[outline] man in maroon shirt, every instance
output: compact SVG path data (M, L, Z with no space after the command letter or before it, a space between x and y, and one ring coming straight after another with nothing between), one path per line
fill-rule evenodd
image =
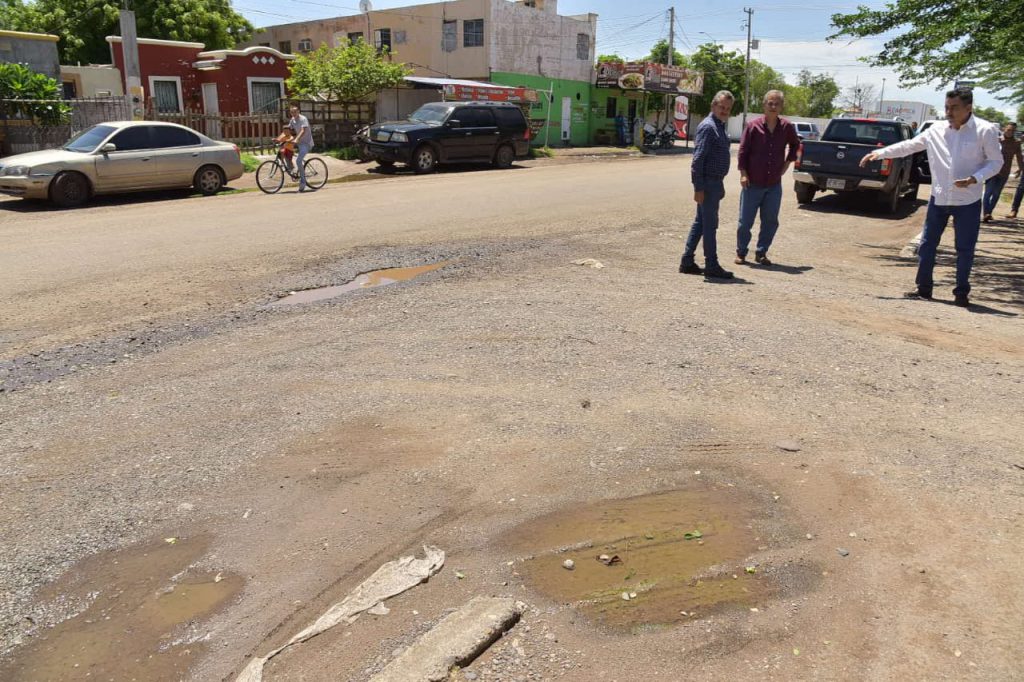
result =
M737 164L741 177L740 213L738 225L736 264L745 264L754 220L759 210L761 218L760 228L755 253L755 263L766 266L772 265L767 255L779 225L778 216L782 198L781 179L797 156L800 142L794 125L780 116L785 101L782 91L772 90L765 94L763 101L764 116L750 121L742 133Z

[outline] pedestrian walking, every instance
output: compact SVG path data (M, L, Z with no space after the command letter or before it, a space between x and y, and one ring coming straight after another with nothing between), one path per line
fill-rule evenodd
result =
M987 223L993 220L992 213L999 201L1000 197L1012 170L1013 160L1017 160L1018 171L1015 177L1019 178L1024 167L1024 159L1022 155L1021 143L1015 137L1017 123L1009 122L1004 127L1003 134L999 141L1003 160L1003 164L999 172L994 176L986 181L983 200L983 216L982 221Z
M760 212L760 227L755 252L755 262L766 267L772 264L767 255L779 226L779 213L783 193L781 180L798 154L800 142L795 125L780 116L784 107L784 94L778 90L770 90L763 97L764 116L750 121L742 132L737 163L742 185L737 233L736 264L745 264L755 218Z
M996 126L973 115L973 95L969 89L955 89L946 93L945 106L946 121L936 123L916 137L869 153L860 161L861 167L879 159L903 157L926 150L931 170L932 186L922 242L918 253L919 263L916 280L917 288L906 297L931 300L933 291L933 274L937 248L950 217L954 221L956 258L955 305L969 306L970 278L980 226L983 182L998 173L1003 164L998 138L999 132Z
M712 101L710 114L699 124L695 136L695 149L691 162L691 179L694 189L694 200L697 205L695 218L687 238L679 269L682 274L702 274L708 278L731 279L733 274L723 269L718 261L716 235L718 226L719 206L725 194L724 177L728 174L730 162L730 141L726 127L735 99L731 92L725 90L717 92ZM702 239L705 264L703 270L695 263L695 250Z
M1022 202L1024 199L1024 178L1019 170L1017 176L1019 178L1017 187L1012 201L1011 210L1007 217L1012 219L1016 219Z
M294 136L293 143L297 148L296 162L300 177L299 182L299 192L304 192L307 186L304 166L305 156L313 149L313 141L312 134L307 117L301 114L299 104L293 103L289 109L291 117L288 125Z

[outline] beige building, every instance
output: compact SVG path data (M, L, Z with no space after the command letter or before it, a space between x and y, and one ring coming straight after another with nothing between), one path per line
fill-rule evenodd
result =
M61 65L60 70L65 98L86 97L104 97L123 96L122 80L120 71L112 66L95 65L85 66L69 66Z
M356 39L367 40L379 47L387 47L396 61L404 62L419 76L488 80L494 72L529 74L549 78L590 82L592 78L595 46L597 14L562 16L557 13L557 0L452 0L370 12L362 14L273 26L258 30L246 45L264 45L289 53L305 53L325 44L334 47Z

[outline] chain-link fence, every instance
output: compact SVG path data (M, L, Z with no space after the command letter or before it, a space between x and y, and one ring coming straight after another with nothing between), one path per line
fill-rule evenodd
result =
M63 100L32 100L31 104L44 107L51 106L56 107L61 106L71 109L65 123L53 125L42 124L35 118L22 112L27 101L21 100L0 100L0 146L3 156L60 147L73 136L95 124L110 121L131 120L131 104L123 97L83 98Z

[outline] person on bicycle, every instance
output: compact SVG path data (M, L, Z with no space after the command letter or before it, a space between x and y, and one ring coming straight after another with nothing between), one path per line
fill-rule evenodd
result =
M287 127L274 139L279 145L284 162L287 169L290 173L294 171L293 160L295 146L294 143L294 136L290 127Z
M288 125L294 135L293 141L297 148L297 156L296 161L299 174L299 192L304 192L307 186L304 166L305 156L313 149L313 141L311 129L307 118L301 114L300 109L297 103L293 103L290 107L291 118Z

